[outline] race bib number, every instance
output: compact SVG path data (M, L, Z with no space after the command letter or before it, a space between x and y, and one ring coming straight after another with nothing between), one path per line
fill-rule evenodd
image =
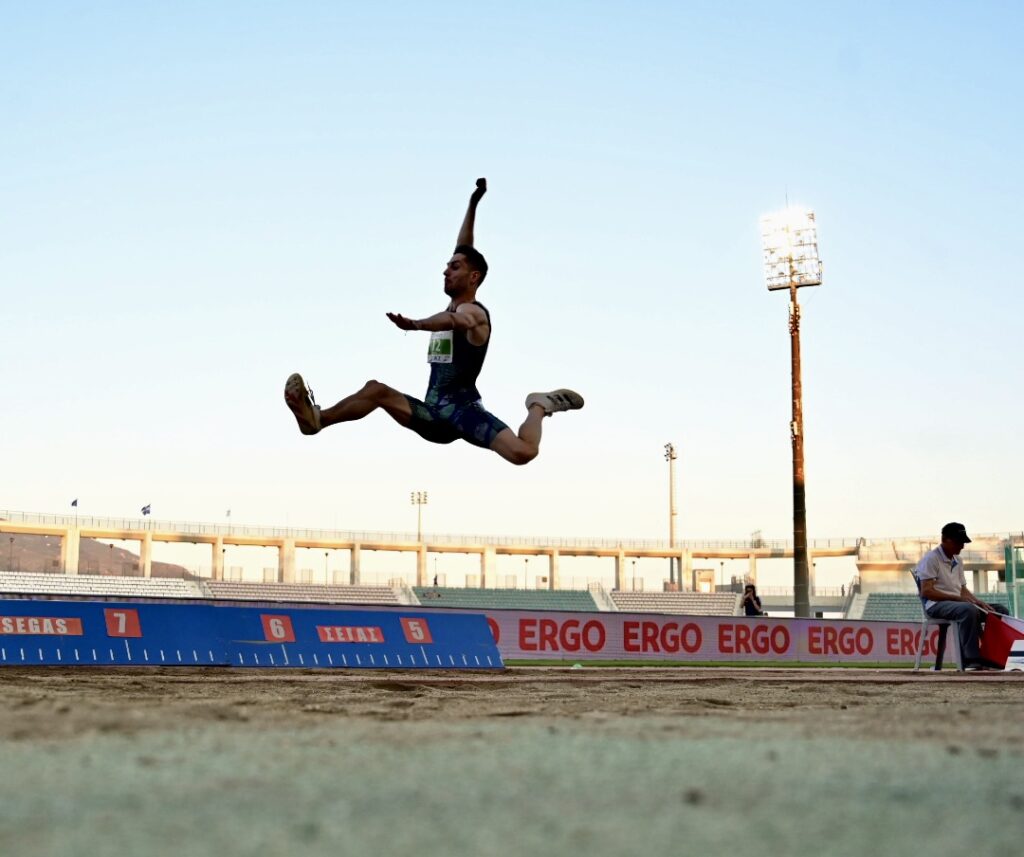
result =
M444 363L448 364L452 363L453 355L453 331L441 331L437 332L433 332L430 339L428 349L428 363Z

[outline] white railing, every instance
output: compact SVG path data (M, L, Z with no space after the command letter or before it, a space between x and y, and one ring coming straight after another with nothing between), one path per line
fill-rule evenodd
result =
M334 541L417 544L417 534L398 531L359 531L183 521L166 521L149 518L121 518L78 515L32 513L0 509L0 521L6 521L56 527L75 527L101 530L162 531L207 537L216 536L239 536L278 539L284 538ZM519 536L511 535L425 533L422 541L439 546L467 545L475 547L496 546L532 546L544 548L578 548L670 550L716 549L729 550L790 550L791 542L786 540L742 539L677 540L672 547L667 540L614 537ZM862 542L861 538L843 537L810 540L809 549L842 548L855 548Z
M845 587L815 587L810 590L811 597L830 598L840 599L846 597L846 591ZM764 587L757 587L758 596L785 597L792 597L794 593L793 587L779 586L768 586Z

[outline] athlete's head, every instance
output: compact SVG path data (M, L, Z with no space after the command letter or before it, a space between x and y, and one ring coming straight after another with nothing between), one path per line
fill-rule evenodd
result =
M480 252L470 245L458 245L448 263L444 272L444 286L446 294L452 297L457 297L471 290L475 290L483 281L487 274L488 266L484 257Z

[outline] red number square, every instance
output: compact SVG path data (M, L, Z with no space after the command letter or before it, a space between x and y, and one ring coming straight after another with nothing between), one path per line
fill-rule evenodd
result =
M275 615L261 614L261 619L266 640L272 642L295 642L295 636L290 616L284 615Z
M406 641L415 644L428 644L433 643L433 641L426 618L410 618L402 617L400 620Z
M133 609L104 609L106 628L108 636L120 638L139 638L143 636L138 612Z

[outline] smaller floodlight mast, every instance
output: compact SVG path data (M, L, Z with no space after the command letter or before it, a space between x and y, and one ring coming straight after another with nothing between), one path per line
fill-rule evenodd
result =
M675 474L675 464L677 457L676 449L671 442L664 445L665 452L664 456L669 465L669 548L675 548L675 528L677 512L676 505ZM670 556L670 585L677 582L676 568L677 558Z
M411 504L417 506L417 542L422 542L422 507L428 503L428 493L425 491L415 491L410 493Z
M822 284L821 265L818 253L815 213L808 208L789 207L783 210L760 218L766 283L769 290L786 290L790 292L789 323L792 375L792 409L791 432L793 463L794 588L794 614L798 617L810 617L810 591L807 555L805 479L804 468L801 364L800 351L800 310L797 298L797 288Z

